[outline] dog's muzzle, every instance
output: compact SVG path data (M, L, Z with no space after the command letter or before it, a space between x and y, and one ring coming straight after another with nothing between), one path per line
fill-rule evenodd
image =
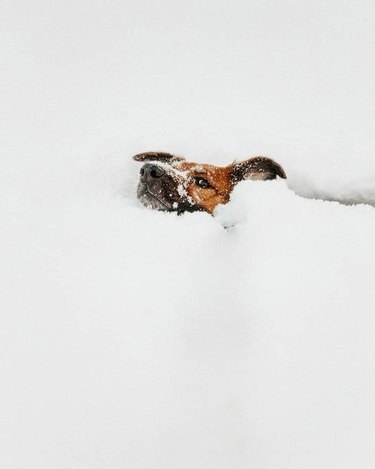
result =
M166 195L166 191L167 185L163 178L166 174L166 171L162 167L155 164L144 164L140 171L140 178L137 193L138 198L144 205L157 210L171 210L172 206Z
M146 206L155 210L168 211L176 211L180 213L187 211L193 211L198 210L192 204L186 192L183 176L177 174L173 169L165 168L159 164L151 163L145 163L140 170L140 178L137 193L138 199Z

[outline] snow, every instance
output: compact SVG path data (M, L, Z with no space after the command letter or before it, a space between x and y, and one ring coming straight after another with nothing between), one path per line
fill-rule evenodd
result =
M1 15L0 160L1 277L0 300L0 468L136 469L363 468L374 467L375 395L374 339L375 329L375 233L374 84L375 8L373 2L257 2L197 2L95 1L33 2L4 2ZM245 181L237 186L228 204L217 208L213 217L203 212L180 216L148 210L137 201L135 193L140 166L130 156L148 150L165 150L202 163L226 164L262 153L283 165L289 179L264 182Z

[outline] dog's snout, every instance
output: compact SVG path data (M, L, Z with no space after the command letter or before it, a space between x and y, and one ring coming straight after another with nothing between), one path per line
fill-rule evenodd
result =
M165 170L160 166L153 164L146 164L141 168L140 173L142 178L143 177L147 179L151 178L153 179L162 177L165 173Z

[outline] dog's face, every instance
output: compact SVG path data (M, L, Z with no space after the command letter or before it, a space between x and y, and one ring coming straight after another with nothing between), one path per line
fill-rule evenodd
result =
M140 179L137 194L140 201L146 206L157 210L182 212L205 211L212 213L217 205L228 203L233 187L243 179L260 180L267 180L279 177L286 178L286 174L280 165L268 158L262 157L256 157L224 167L188 162L183 158L168 153L156 152L147 152L133 156L133 159L143 163L140 172Z

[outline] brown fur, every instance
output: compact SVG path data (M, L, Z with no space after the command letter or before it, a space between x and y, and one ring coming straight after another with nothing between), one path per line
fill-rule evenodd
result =
M148 152L136 155L132 159L145 163L141 169L141 176L138 188L138 197L145 205L158 210L182 212L187 211L205 211L212 213L217 205L227 203L234 186L239 182L245 179L256 180L263 180L274 179L278 176L286 179L286 174L279 164L266 157L254 157L238 163L234 163L224 167L188 162L184 158L162 152Z

